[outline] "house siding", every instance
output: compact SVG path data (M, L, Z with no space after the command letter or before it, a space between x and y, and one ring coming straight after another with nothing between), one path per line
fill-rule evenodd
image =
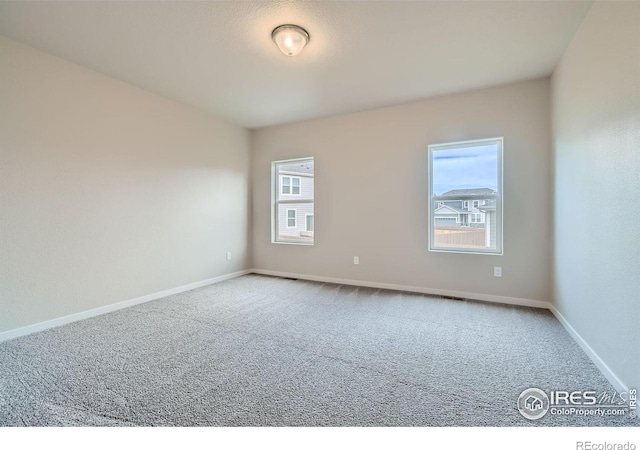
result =
M480 214L484 216L484 221L488 220L487 216L482 210L473 207L473 202L478 201L478 207L484 204L489 200L482 198L476 198L467 200L463 199L443 200L435 200L433 208L434 214L434 222L435 226L467 226L475 228L485 228L485 222L472 222L472 214ZM448 210L442 207L448 207L457 208L461 212ZM467 215L466 223L463 224L460 215ZM452 217L456 218L455 225L448 219ZM468 206L464 207L464 201L468 202Z
M305 203L303 204L280 204L278 210L279 235L281 236L286 235L299 237L301 231L306 231L306 214L314 215L314 207L313 203ZM287 227L287 210L290 209L296 210L296 226L292 228Z
M495 212L490 214L490 220L491 224L490 231L490 246L495 247L497 244L497 212L496 214Z
M306 231L306 214L314 215L314 206L313 202L314 196L314 177L307 174L284 173L286 174L280 174L280 177L296 177L300 178L300 195L284 194L280 193L279 198L280 201L287 201L291 200L298 201L309 200L309 203L280 203L278 206L277 216L278 232L278 236L284 236L301 237L301 232ZM296 227L288 227L287 214L287 210L296 210Z

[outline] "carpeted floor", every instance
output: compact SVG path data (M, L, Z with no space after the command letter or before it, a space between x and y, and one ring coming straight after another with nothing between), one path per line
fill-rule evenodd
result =
M561 425L608 426L638 424L626 418L546 416L536 422L524 419L515 407L518 396L524 388L614 390L549 311L447 299L374 289L250 275L14 340L0 344L0 425L133 425L176 426L216 425L235 426L500 426Z

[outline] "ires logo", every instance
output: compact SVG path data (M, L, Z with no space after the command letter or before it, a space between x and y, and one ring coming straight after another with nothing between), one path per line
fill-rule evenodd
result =
M594 406L598 404L597 391L575 391L571 392L565 391L551 391L549 397L551 407L552 406L568 405L579 406Z
M623 416L628 414L629 419L637 418L637 389L631 389L627 392L599 392L592 390L580 390L572 391L554 390L547 393L537 388L528 388L521 393L517 403L518 409L522 416L530 420L538 420L547 414L563 416L567 415L588 416Z

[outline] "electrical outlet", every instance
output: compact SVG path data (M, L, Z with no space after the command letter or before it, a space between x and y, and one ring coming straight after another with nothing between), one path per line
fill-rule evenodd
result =
M229 261L231 260L231 252L229 251L227 252L226 253L226 260Z
M502 277L502 269L503 268L495 266L497 267L494 267L494 277Z
M359 258L358 256L354 256L353 261L354 265L359 265Z

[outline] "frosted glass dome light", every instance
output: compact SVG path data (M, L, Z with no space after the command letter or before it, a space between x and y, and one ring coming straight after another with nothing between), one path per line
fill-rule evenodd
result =
M302 51L309 41L309 35L307 31L297 25L285 24L287 25L282 25L275 28L272 33L272 39L281 51L286 55L291 57L296 55Z

